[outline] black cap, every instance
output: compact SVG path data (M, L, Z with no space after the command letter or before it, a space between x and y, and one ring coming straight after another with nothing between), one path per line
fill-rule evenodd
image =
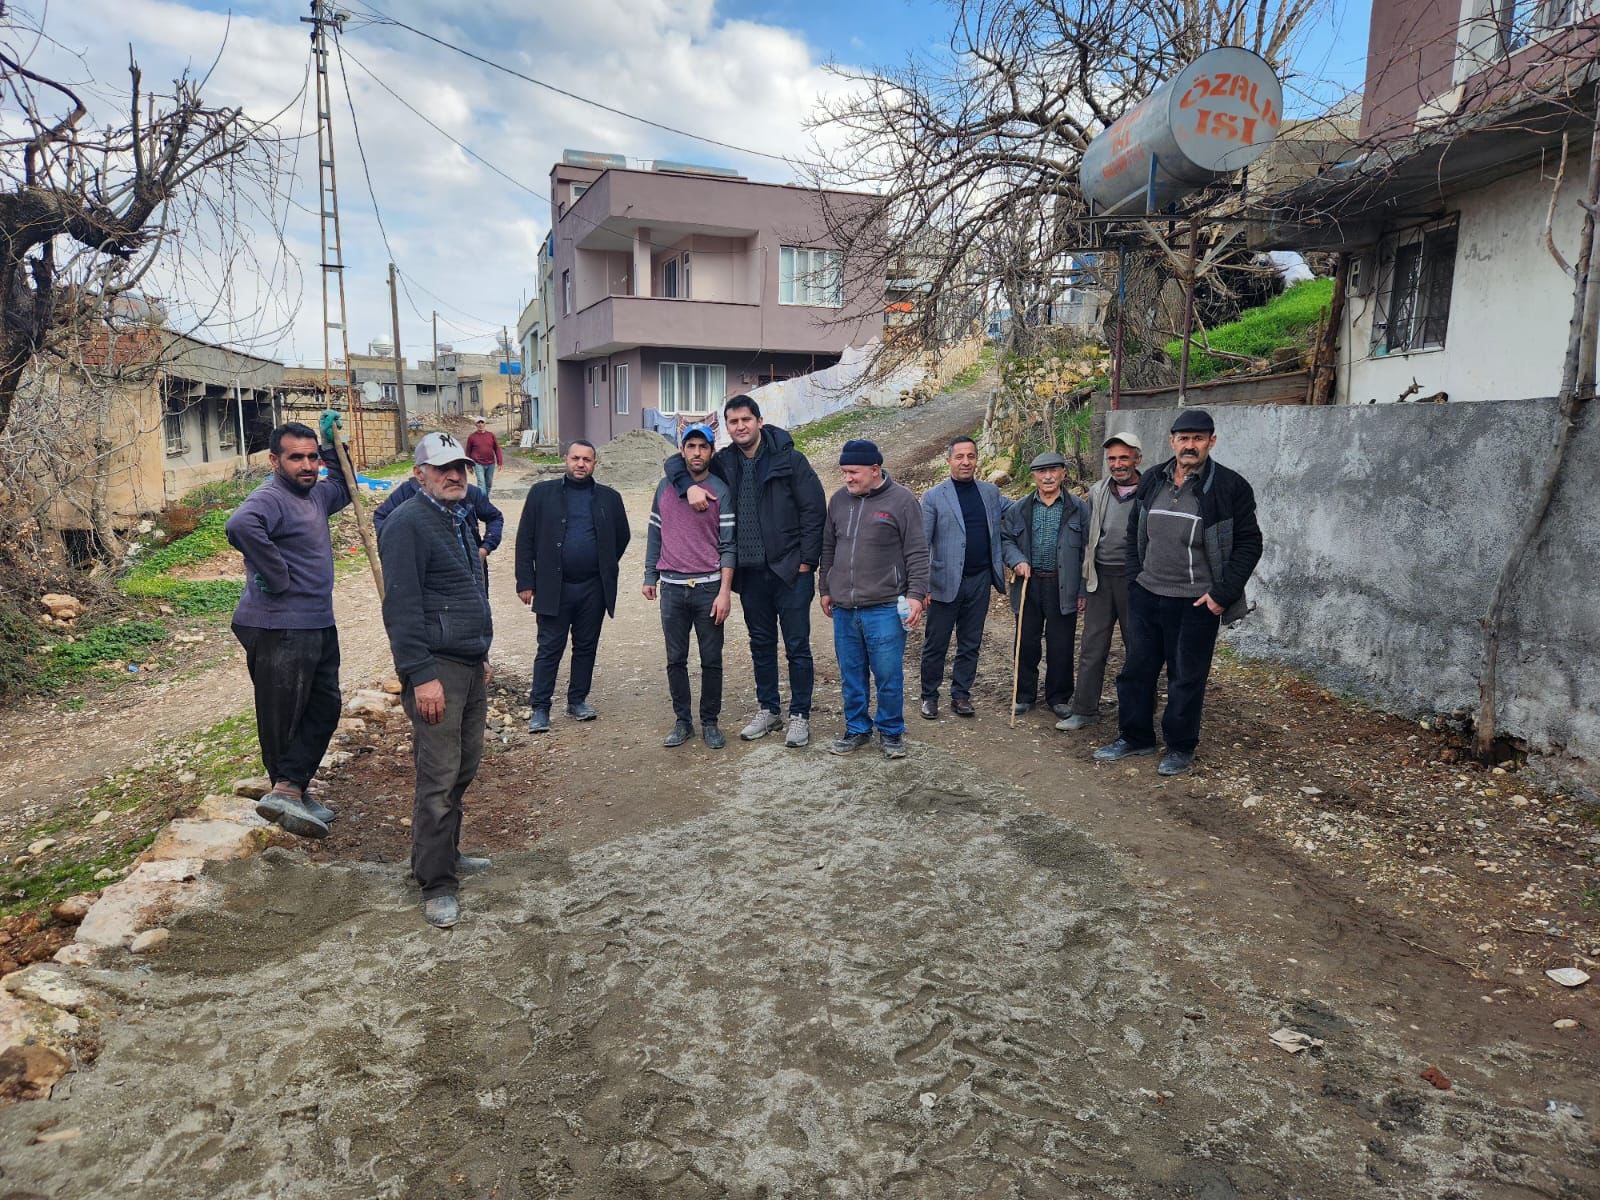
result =
M839 460L839 465L877 466L883 463L882 455L879 449L872 441L863 439L851 439L844 444Z
M1174 434L1185 432L1215 433L1215 427L1213 419L1209 413L1202 409L1184 409L1172 424L1170 432Z

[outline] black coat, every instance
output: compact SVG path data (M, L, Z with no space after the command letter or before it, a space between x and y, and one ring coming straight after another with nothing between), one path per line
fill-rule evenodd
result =
M559 610L562 588L561 548L565 537L566 519L565 477L535 484L528 493L518 528L515 561L517 591L534 591L533 610L538 615L555 616ZM621 497L614 489L595 483L592 504L601 583L607 612L614 616L617 596L619 562L632 536Z
M452 517L421 496L413 496L389 516L379 537L379 550L384 572L383 616L398 676L412 687L437 679L436 656L471 664L482 663L492 642L492 620L473 530L466 549L457 537Z
M1209 595L1225 609L1220 621L1229 625L1245 617L1249 607L1244 589L1263 553L1263 541L1252 487L1240 474L1208 457L1199 477L1198 494L1204 549L1213 580ZM1130 579L1134 579L1143 566L1148 537L1148 513L1162 488L1169 486L1174 459L1170 460L1143 474L1133 502L1137 505L1128 525L1127 558Z
M788 587L793 585L802 563L815 570L820 562L827 498L818 476L805 456L796 448L788 431L770 424L762 429L764 452L759 460L760 474L759 521L768 565ZM737 505L743 451L731 444L713 455L710 470L729 485ZM665 464L666 475L681 497L693 481L680 454L670 457Z

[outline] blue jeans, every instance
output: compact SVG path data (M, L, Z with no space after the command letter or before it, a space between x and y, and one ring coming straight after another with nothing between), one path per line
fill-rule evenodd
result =
M491 492L497 464L484 464L473 462L477 486L487 495Z
M903 657L907 638L894 603L854 609L833 608L835 652L839 668L847 735L870 733L875 723L869 712L869 687L875 680L877 691L876 728L884 738L901 738L905 729L903 710Z
M811 606L814 594L814 573L801 572L788 587L768 567L738 569L735 580L749 637L758 703L763 710L776 714L781 713L778 660L778 644L780 628L788 664L790 691L789 715L810 718L814 685L814 666L809 642Z

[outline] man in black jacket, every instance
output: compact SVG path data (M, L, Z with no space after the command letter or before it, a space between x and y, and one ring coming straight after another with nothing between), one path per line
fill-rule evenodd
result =
M516 585L520 601L531 606L538 619L538 643L530 699L529 733L547 732L558 668L570 633L573 647L567 695L567 713L578 721L594 720L598 713L587 703L604 616L615 614L620 560L630 540L630 531L620 494L592 479L597 453L592 443L579 439L568 445L564 478L542 482L530 489L518 527L516 551Z
M752 741L782 726L776 642L781 628L789 668L790 700L785 745L798 748L808 743L815 673L809 640L810 610L815 587L814 572L821 556L826 497L816 473L785 429L764 424L757 401L746 395L735 395L724 404L724 424L732 443L715 454L710 469L731 488L736 516L737 558L733 587L740 596L754 667L758 709L739 736ZM680 454L666 460L666 477L695 510L703 509L712 497L692 481Z
M402 703L412 722L416 783L412 825L412 873L421 887L427 923L445 929L459 918L457 894L460 874L486 869L490 861L459 854L463 795L477 773L483 749L492 623L473 519L465 504L471 463L461 445L447 433L430 433L417 444L414 472L421 489L387 518L379 538L385 580L383 615L398 676L403 684Z
M1154 710L1158 678L1164 665L1168 675L1168 700L1161 724L1166 751L1157 767L1161 775L1176 775L1190 769L1198 743L1205 689L1220 624L1237 622L1246 612L1245 586L1263 551L1253 491L1243 477L1209 457L1216 440L1212 417L1202 409L1183 410L1170 429L1174 457L1144 476L1135 495L1127 536L1129 603L1125 664L1117 680L1120 737L1095 752L1097 762L1155 753Z
M487 582L487 559L500 546L503 534L504 515L481 489L468 483L464 505L472 517L467 526L477 545L477 555L483 562ZM387 498L372 513L374 531L381 541L382 529L389 516L422 488L414 476L394 487Z

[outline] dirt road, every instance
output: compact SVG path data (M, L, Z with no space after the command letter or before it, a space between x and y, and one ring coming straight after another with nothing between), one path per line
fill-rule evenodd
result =
M1475 976L1438 955L1440 929L1401 919L1353 882L1289 857L1219 806L1204 777L1156 784L1149 766L1100 768L1042 721L1005 722L1005 652L985 651L976 721L913 722L908 761L735 743L722 752L657 745L669 724L656 613L637 593L638 542L623 569L634 583L602 638L596 722L497 743L468 812L469 840L496 850L495 869L464 889L465 921L448 935L424 928L401 870L406 775L398 750L374 751L333 781L329 797L351 820L385 827L343 843L384 862L320 861L280 850L225 871L220 906L179 919L164 954L89 974L113 1005L98 1065L69 1078L69 1096L0 1111L5 1190L49 1197L859 1197L1566 1198L1600 1195L1593 1002L1576 1035L1552 1030L1550 1003ZM969 397L882 424L896 470L976 420ZM531 617L498 609L497 663L514 675L531 664ZM728 641L730 728L754 703L737 605ZM817 619L819 741L841 724L829 639ZM1324 1044L1292 1056L1268 1040L1285 1026ZM80 1134L52 1145L28 1144L42 1121ZM1444 1092L1418 1078L1432 1064L1455 1082Z

